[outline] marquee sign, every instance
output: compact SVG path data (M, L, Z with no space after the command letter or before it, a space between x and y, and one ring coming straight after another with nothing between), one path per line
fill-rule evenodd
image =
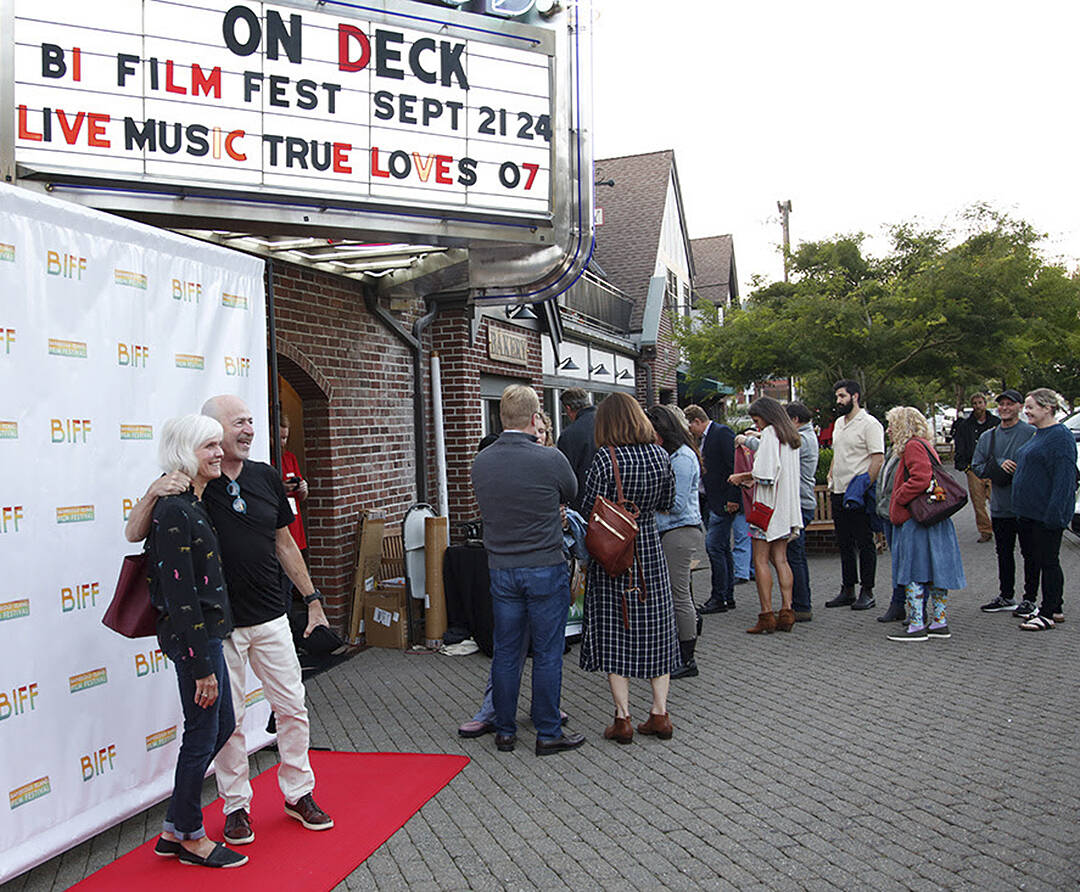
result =
M263 3L250 0L114 0L106 8L79 0L7 0L14 3L14 157L25 169L107 179L363 203L369 206L548 219L552 211L554 37L549 29L407 4Z

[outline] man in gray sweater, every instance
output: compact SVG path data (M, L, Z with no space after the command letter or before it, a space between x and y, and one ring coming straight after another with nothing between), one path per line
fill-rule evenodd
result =
M971 462L971 471L980 478L990 479L990 515L998 561L999 595L979 609L985 612L1029 613L1035 610L1039 580L1039 570L1033 555L1028 533L1020 525L1012 507L1012 477L1016 469L1017 452L1035 433L1034 426L1018 419L1024 398L1016 389L1007 389L996 397L1000 424L979 435ZM1015 578L1015 548L1018 539L1024 565L1024 600L1019 606L1014 600Z
M577 479L568 461L559 450L538 445L535 426L542 421L538 396L530 386L512 385L505 389L500 400L500 415L504 430L496 442L479 452L473 463L472 482L483 520L484 543L488 556L494 627L494 650L492 672L497 750L512 751L516 742L516 716L520 679L518 664L524 636L530 633L533 653L532 692L532 718L537 734L535 753L540 756L575 748L585 743L583 734L563 732L559 708L566 623L570 601L568 564L563 555L560 505L573 501L577 491Z

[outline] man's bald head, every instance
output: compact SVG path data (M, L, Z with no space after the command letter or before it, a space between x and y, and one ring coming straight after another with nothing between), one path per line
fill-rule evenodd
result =
M205 402L202 408L202 414L214 418L221 423L224 433L223 445L226 462L243 461L249 457L251 444L254 437L253 416L245 402L237 396L225 394L212 397Z

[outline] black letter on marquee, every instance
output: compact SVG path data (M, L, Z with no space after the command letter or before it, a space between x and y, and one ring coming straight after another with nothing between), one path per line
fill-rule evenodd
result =
M143 124L141 132L137 123L132 117L125 117L124 121L125 131L125 148L129 151L136 147L141 150L156 151L156 120L152 118L147 119Z
M403 80L405 76L404 71L400 69L387 68L387 62L400 61L402 53L397 49L392 49L387 46L388 43L401 44L404 40L404 33L379 30L375 33L376 47L376 74L380 76Z
M511 189L516 187L520 181L520 170L514 162L506 161L500 166L499 173L499 179L503 186Z
M402 150L396 150L389 156L388 163L389 172L396 178L400 179L404 179L408 177L411 171L412 163L408 153Z
M261 40L261 29L257 15L252 10L242 6L234 6L227 11L223 23L223 36L229 50L235 54L241 56L251 55L258 50ZM243 43L239 42L235 34L235 27L238 19L243 19L247 25L249 32L247 40Z
M386 91L378 91L372 95L375 108L375 117L380 120L391 120L394 116L393 97L393 93Z
M459 160L458 166L460 174L458 178L458 183L467 187L474 185L477 181L476 168L478 162L474 159L468 157L464 157Z
M409 53L409 61L410 67L414 75L422 82L429 84L434 84L437 79L436 73L425 70L420 63L420 53L424 51L435 52L435 40L428 38L423 38L414 42Z
M41 58L42 69L41 73L43 78L61 78L65 75L67 68L64 58L64 52L62 48L54 44L45 43L41 44Z
M135 74L137 70L132 66L139 61L139 56L125 53L117 53L117 86L123 87L126 82L127 76Z
M284 49L287 56L292 63L300 64L302 60L301 46L302 38L302 29L301 16L296 14L290 15L290 22L291 32L285 28L280 13L268 9L267 14L267 41L266 52L267 58L275 60L279 58L279 47Z
M462 65L461 56L466 44L451 45L445 41L441 43L441 53L442 85L451 86L452 77L455 73L462 89L468 90L469 86L465 72Z

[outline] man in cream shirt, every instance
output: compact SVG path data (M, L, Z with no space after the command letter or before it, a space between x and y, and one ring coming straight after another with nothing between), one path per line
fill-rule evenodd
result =
M866 511L861 499L857 506L844 508L845 494L852 482L865 484L867 488L876 481L884 460L884 429L880 422L861 406L861 388L857 381L846 379L834 383L837 416L833 436L833 456L829 477L833 521L842 564L842 585L839 595L826 603L826 607L850 606L857 611L875 607L873 592L876 572L876 551L871 524L871 514ZM854 591L856 583L861 583L858 599ZM868 475L868 480L857 480L861 475Z

